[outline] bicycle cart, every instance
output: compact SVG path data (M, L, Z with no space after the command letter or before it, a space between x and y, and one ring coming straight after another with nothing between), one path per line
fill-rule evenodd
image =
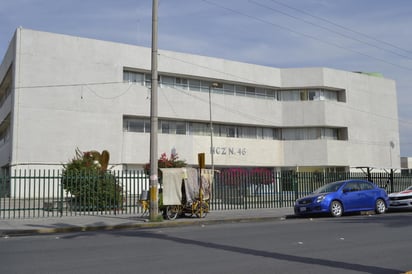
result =
M167 219L172 220L176 219L179 216L192 216L194 215L199 218L204 218L209 211L209 203L211 191L212 177L213 179L211 170L204 169L186 168L169 168L161 169L162 175L162 190L164 214Z

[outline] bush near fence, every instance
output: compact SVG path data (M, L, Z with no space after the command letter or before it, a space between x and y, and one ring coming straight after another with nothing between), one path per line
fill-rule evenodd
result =
M112 192L98 189L103 196L99 198L99 204L94 205L93 201L79 199L82 195L71 193L62 187L62 178L63 174L61 170L20 170L10 175L1 175L0 180L0 219L13 218L26 218L81 215L124 214L141 215L143 211L139 202L140 195L149 189L149 177L142 171L114 171L110 172L111 183L107 185L116 190L122 190L118 196ZM271 172L267 170L229 171L216 173L212 189L212 197L209 202L211 210L222 210L239 209L293 207L295 200L313 191L324 184L334 181L353 178L362 179L369 179L381 187L386 189L388 193L401 191L412 184L412 176L408 174L395 173L392 177L390 173L372 173L368 175L364 173L329 173ZM89 187L86 191L92 191Z

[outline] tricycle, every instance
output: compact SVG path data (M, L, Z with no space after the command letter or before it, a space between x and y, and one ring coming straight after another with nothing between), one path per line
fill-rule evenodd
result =
M194 215L199 218L204 218L209 211L209 203L211 191L212 175L211 170L204 169L186 168L169 168L161 169L162 175L162 190L164 214L167 219L172 220L176 219L179 216L192 216Z

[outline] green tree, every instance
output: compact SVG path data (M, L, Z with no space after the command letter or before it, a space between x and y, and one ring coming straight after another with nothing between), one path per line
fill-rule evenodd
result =
M121 208L123 200L122 193L122 189L118 184L115 176L109 172L107 170L109 159L109 154L106 150L101 153L94 151L82 152L78 149L76 149L76 156L68 164L64 165L64 169L62 175L62 185L65 190L71 194L71 206L76 210L104 210L117 209Z

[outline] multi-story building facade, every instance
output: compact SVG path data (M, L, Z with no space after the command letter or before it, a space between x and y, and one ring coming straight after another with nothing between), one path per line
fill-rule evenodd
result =
M324 68L294 68L282 69L237 62L221 59L160 50L158 57L159 66L158 112L159 122L158 140L159 154L175 152L190 165L197 165L197 154L205 152L207 165L211 166L212 152L215 167L268 167L276 170L296 169L300 171L343 170L361 166L395 168L400 168L398 116L395 81L367 74ZM143 47L42 32L19 28L12 39L0 67L0 165L5 170L23 168L44 168L60 166L73 158L76 148L83 150L107 150L111 153L110 164L119 169L140 169L149 161L150 125L151 49Z

